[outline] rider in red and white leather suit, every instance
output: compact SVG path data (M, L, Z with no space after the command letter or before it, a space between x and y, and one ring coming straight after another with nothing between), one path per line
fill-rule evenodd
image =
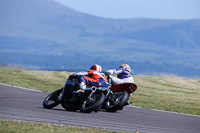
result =
M102 74L102 67L99 65L96 64L92 66L89 71L85 72L79 72L72 75L80 75L79 83L80 89L80 91L84 91L86 89L86 85L89 86L93 86L100 87L100 86L104 87L108 87L108 84L107 79L104 74L103 72Z

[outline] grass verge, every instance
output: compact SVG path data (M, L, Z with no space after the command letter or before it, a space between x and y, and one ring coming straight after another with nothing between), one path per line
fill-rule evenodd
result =
M80 127L75 127L63 125L50 124L46 123L29 122L19 121L1 120L0 121L0 133L50 133L48 132L57 133L121 133L123 132L109 131L97 129L88 128ZM123 133L125 133L124 131Z

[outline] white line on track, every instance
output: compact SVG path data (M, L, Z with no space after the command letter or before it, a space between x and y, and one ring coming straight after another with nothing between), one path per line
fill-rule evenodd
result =
M168 113L176 114L189 116L200 117L200 116L196 115L186 114L175 112L166 111L154 109L146 108L145 109L156 111ZM142 110L142 107L132 106L127 105L130 107L135 108L141 108ZM144 109L144 108L143 107L143 109Z
M175 112L166 111L154 109L145 108L147 109L156 111L170 113L177 114L191 116L200 117L200 116L196 115L186 114ZM21 89L33 91L39 92L43 92L43 91L31 89L20 87L6 84L2 83L0 83L0 85L10 86L11 87L15 87ZM127 107L138 108L143 108L141 107L133 106L129 106Z
M43 91L31 89L20 87L6 84L2 83L0 83L0 85L9 86L9 87L13 87L26 90L34 91L39 92L43 92Z

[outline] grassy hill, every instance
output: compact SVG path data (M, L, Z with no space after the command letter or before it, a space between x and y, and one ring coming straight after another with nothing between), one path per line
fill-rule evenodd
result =
M176 112L183 113L187 114L200 115L200 98L199 100L200 94L200 79L185 78L173 76L174 75L168 76L139 76L134 76L135 82L138 86L137 91L131 96L130 101L133 101L132 106L136 106L145 108L149 108L162 110ZM16 69L0 68L0 83L3 83L18 86L34 89L50 92L63 87L65 80L68 75L72 74L72 72L60 71L61 72L55 71L40 71L36 70Z

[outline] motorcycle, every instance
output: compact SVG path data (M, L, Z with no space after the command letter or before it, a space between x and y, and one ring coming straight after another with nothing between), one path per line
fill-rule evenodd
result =
M110 91L104 103L102 108L109 112L116 112L118 110L122 110L124 107L125 106L130 104L132 102L128 102L129 98L132 94L137 88L137 85L133 83L127 83L116 85L112 85L112 83L111 79L108 74L107 77L108 75L108 80L110 88L109 87Z
M109 112L115 112L118 110L122 110L126 105L130 104L128 101L133 92L137 89L137 85L133 83L126 83L118 85L112 85L111 80L108 75L109 88L101 87L97 87L93 86L91 87L87 87L84 93L77 93L77 89L78 91L79 89L78 83L76 77L69 78L67 79L64 87L60 89L53 92L46 97L43 102L43 107L49 109L50 109L56 106L61 103L62 107L69 111L74 111L79 110L82 112L89 113L93 111L98 112L101 108L104 109Z
M66 81L65 86L62 88L53 92L46 97L43 102L43 107L49 109L51 109L59 104L63 105L61 106L68 111L73 111L80 110L80 112L89 113L94 112L92 111L98 112L105 100L105 95L107 95L110 93L110 89L109 88L101 87L97 87L93 86L87 87L85 91L81 93L77 91L79 90L79 88L78 81L76 76L70 76Z

